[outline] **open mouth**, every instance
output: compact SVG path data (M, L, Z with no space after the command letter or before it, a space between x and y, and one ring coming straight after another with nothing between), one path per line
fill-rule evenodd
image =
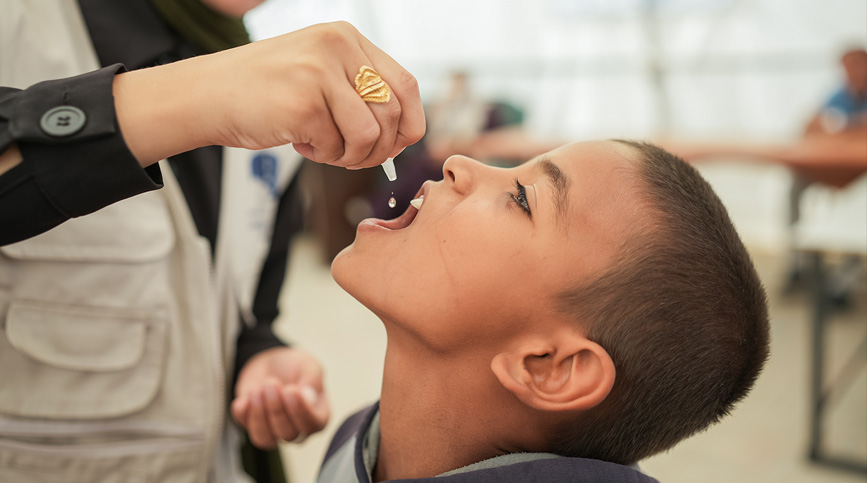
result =
M419 190L414 198L405 212L398 217L390 220L370 219L365 220L361 223L369 224L373 224L392 231L401 230L410 226L415 219L419 212L423 203L428 184L426 182Z

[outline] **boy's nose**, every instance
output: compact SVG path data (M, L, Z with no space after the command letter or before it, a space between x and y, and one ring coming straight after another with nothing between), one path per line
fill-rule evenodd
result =
M446 160L443 165L443 171L444 179L447 183L451 182L455 190L463 194L467 194L471 191L477 176L479 168L485 166L479 162L465 156L459 155L453 155Z

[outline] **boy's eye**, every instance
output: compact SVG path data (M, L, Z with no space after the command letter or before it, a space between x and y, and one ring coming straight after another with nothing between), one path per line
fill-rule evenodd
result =
M532 218L532 214L527 200L525 187L520 183L518 179L515 179L515 186L518 193L508 193L510 197L525 213L528 217Z

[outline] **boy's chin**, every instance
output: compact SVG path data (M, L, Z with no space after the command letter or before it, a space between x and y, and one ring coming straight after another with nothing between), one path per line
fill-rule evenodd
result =
M338 253L333 260L330 267L332 277L338 285L346 291L351 294L350 290L347 287L350 273L346 262L348 257L347 252L351 249L351 245L345 248Z
M362 270L358 267L353 265L352 246L351 244L338 253L331 264L331 275L334 280L344 291L363 304L365 282Z
M352 250L354 246L355 242L354 241L348 245L341 250L334 258L331 265L332 269L333 274L335 264L340 260L347 257L347 256Z

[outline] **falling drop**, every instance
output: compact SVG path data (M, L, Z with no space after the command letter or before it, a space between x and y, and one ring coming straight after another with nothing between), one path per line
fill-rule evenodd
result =
M396 201L394 197L392 195L388 201L388 206L391 208L395 208L396 206Z

